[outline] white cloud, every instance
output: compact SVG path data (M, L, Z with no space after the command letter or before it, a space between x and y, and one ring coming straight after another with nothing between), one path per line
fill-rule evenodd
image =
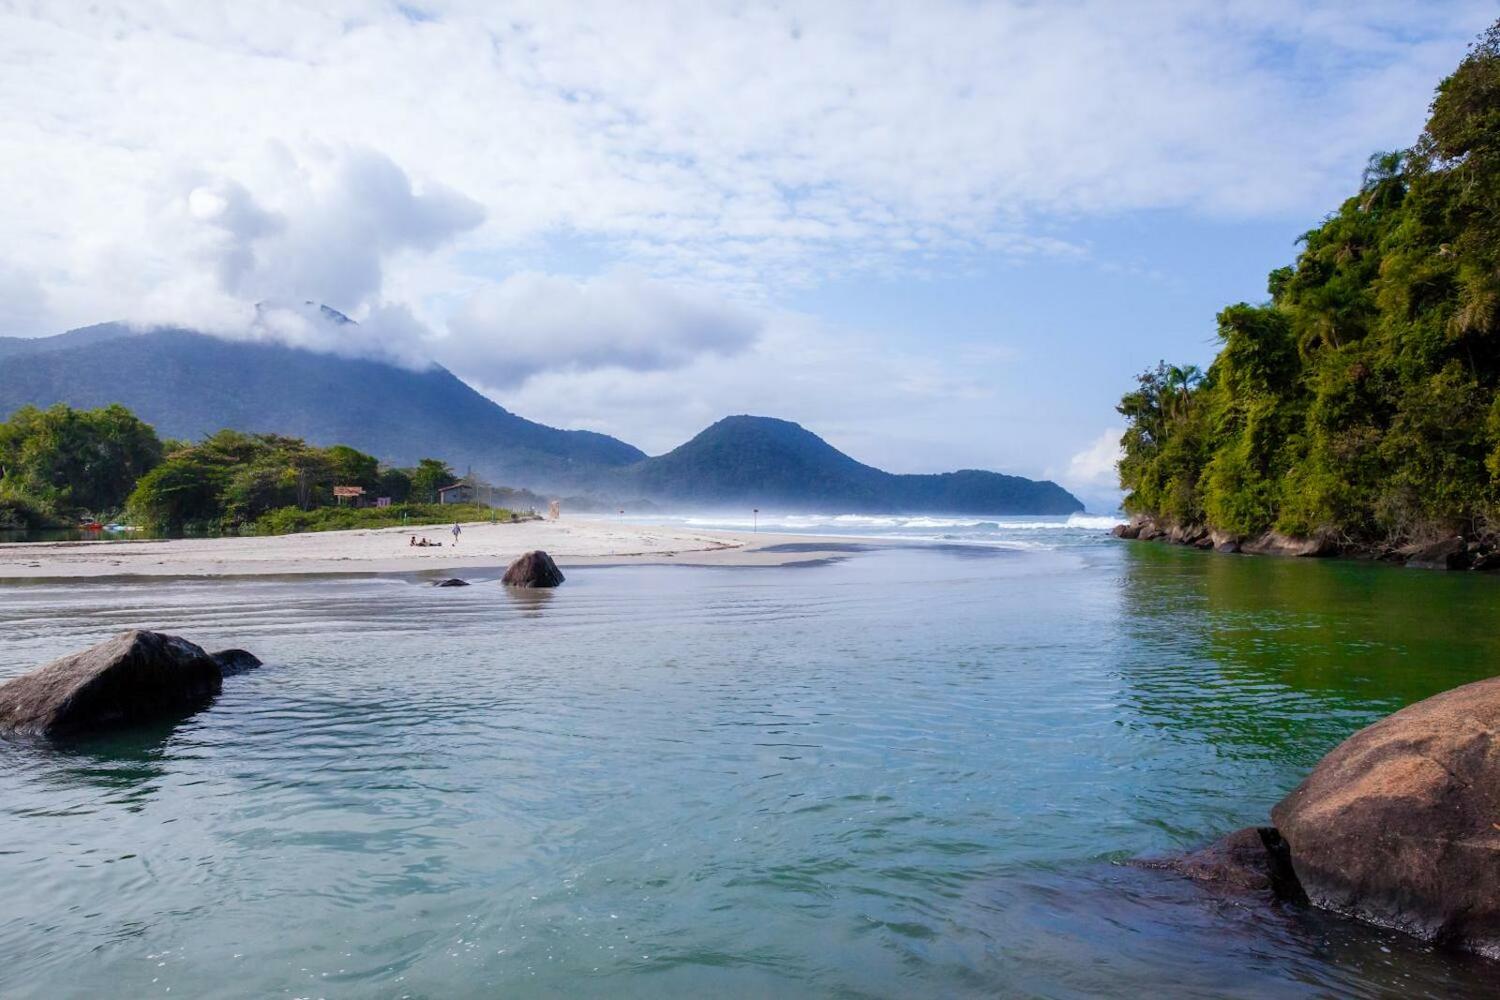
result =
M361 321L355 322L325 306L309 301L263 300L255 306L253 319L244 327L221 331L221 335L237 338L275 341L289 346L347 357L373 358L413 369L429 368L432 363L432 332L402 305L380 305L366 311Z
M1121 439L1124 432L1122 428L1112 427L1105 430L1085 448L1071 456L1067 468L1058 478L1061 483L1080 497L1090 509L1104 511L1117 508L1121 497L1118 478L1118 464L1123 455Z
M48 310L45 291L32 273L0 258L0 336L35 336L56 331L48 330L46 326Z
M577 372L609 367L642 373L680 368L701 354L732 355L746 348L759 333L762 320L752 312L713 295L645 279L639 273L619 272L583 281L535 272L523 272L477 290L448 320L449 335L436 348L441 361L469 377L496 388L511 387L545 371Z
M487 215L459 250L522 254L529 241L563 232L603 242L611 259L633 262L652 275L731 285L760 294L862 268L920 268L928 255L954 252L1077 253L1055 230L1056 220L1142 209L1180 208L1238 215L1321 212L1347 187L1368 151L1411 141L1433 84L1492 13L1487 3L1108 3L820 3L762 6L728 3L427 2L419 20L383 0L275 0L256 7L162 0L152 4L41 5L0 15L0 185L25 194L0 203L0 227L35 260L63 321L98 320L146 297L170 307L180 261L152 254L161 177L200 175L180 196L184 217L222 229L210 263L225 283L327 301L348 310L378 282L401 287L412 307L470 290L462 256L438 267L390 259L393 249L430 250ZM281 175L302 173L306 201L267 193L266 148L281 150ZM328 149L376 152L319 163Z
M1040 453L1066 454L1102 420L1067 426L997 390L1026 358L905 347L782 311L790 290L870 271L898 279L948 270L970 257L1080 256L1068 234L1076 221L1158 209L1224 217L1312 219L1347 192L1368 152L1412 141L1434 85L1494 14L1490 0L1433 4L1248 0L1009 2L846 0L771 5L682 0L654 3L430 0L416 19L385 0L271 0L251 6L193 0L104 1L0 9L0 211L7 253L27 270L0 268L0 327L32 334L113 318L176 323L418 363L433 350L528 417L614 432L658 451L725 412L744 409L799 419L857 455L907 471L976 464L1025 471ZM302 302L330 303L361 322L350 329L303 312ZM585 264L532 259L557 242L584 247ZM604 276L540 275L539 268Z
M894 350L851 331L831 328L808 316L786 311L762 313L762 332L743 350L732 355L704 351L679 368L640 372L611 366L584 372L548 370L507 391L480 384L509 408L543 422L615 433L654 455L671 449L713 421L733 412L775 416L800 422L859 459L897 471L939 471L967 465L1013 468L1029 464L1021 457L1022 439L989 433L998 377L1013 361L1002 352L967 358L961 367L925 354Z

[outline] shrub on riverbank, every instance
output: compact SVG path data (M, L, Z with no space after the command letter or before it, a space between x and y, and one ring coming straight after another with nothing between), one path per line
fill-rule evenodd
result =
M23 493L0 486L0 530L33 530L66 527L68 523L52 513L43 505Z
M512 511L472 504L399 504L383 508L325 507L305 511L295 507L282 508L268 512L255 520L246 530L246 534L275 535L305 532L411 526L449 525L453 523L487 520L508 521L512 519Z
M1488 536L1500 529L1500 25L1498 21L1438 89L1425 130L1413 149L1371 157L1359 191L1318 227L1305 234L1296 264L1271 272L1267 304L1230 306L1217 317L1222 348L1208 370L1162 365L1144 374L1118 407L1129 423L1119 470L1128 510L1180 525L1205 525L1239 537L1274 531L1392 544L1451 535Z

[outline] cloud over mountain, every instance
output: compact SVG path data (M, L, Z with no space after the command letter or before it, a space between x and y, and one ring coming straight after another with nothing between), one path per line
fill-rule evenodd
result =
M760 331L763 321L752 312L712 295L647 279L636 273L618 272L582 281L534 272L522 272L479 290L448 320L449 336L436 349L445 362L493 388L512 387L541 372L581 372L610 367L639 372L677 369L701 355L732 355L746 348Z

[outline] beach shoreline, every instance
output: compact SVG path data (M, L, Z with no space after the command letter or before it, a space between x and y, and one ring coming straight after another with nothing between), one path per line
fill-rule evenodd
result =
M848 539L766 533L715 531L577 517L559 521L487 522L464 523L456 544L449 525L343 530L272 536L0 543L0 580L68 580L151 577L259 577L409 575L502 572L515 557L534 549L546 550L562 568L636 564L708 566L778 566L823 561L848 554ZM428 547L410 545L411 536L435 543Z

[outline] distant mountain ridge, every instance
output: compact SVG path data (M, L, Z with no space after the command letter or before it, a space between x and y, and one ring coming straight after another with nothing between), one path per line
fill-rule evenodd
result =
M79 408L122 403L168 438L196 439L225 427L301 437L319 445L348 444L396 465L413 465L420 457L441 457L460 471L469 468L497 483L534 490L580 492L615 500L647 499L666 506L752 506L890 513L1065 514L1083 510L1081 502L1056 484L977 470L931 475L896 475L862 464L795 423L767 417L725 417L676 449L655 458L607 434L551 428L519 417L482 395L440 366L417 372L380 361L353 359L270 343L228 340L176 328L137 333L120 324L102 324L46 338L0 338L0 418L29 403L43 407L60 401Z
M925 475L892 474L858 462L796 423L774 418L740 415L724 418L669 453L609 472L604 478L624 494L636 493L649 499L706 506L755 504L815 510L903 513L933 512L967 514L1067 514L1084 510L1083 504L1055 483L977 470Z

